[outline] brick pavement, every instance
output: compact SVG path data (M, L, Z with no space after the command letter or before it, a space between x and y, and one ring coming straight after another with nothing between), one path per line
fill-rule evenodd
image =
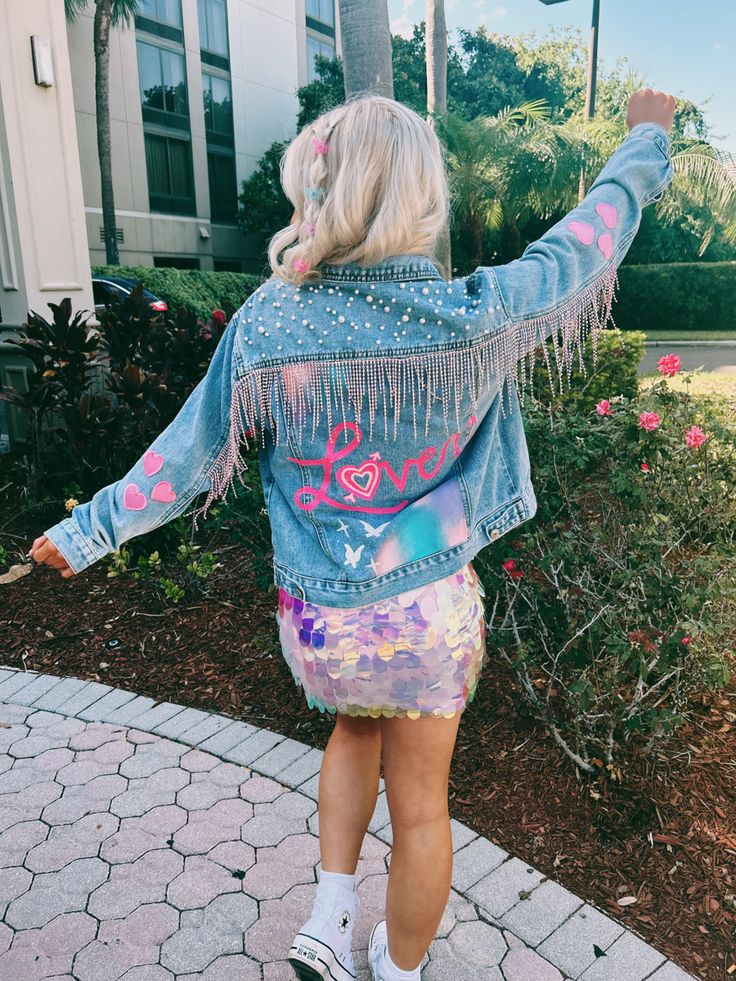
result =
M310 913L319 867L317 795L321 752L278 734L229 718L143 697L96 683L0 668L0 978L16 981L295 981L285 957L295 932ZM685 981L690 977L637 936L517 858L453 820L455 855L451 899L423 967L423 981ZM383 786L357 868L361 909L354 937L359 981L368 980L366 947L371 927L382 915L391 849L390 823Z

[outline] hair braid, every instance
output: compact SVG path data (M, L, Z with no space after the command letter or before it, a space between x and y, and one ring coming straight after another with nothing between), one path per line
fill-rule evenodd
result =
M328 141L336 123L323 120L311 127L311 137L310 150L313 154L313 159L307 171L306 177L307 183L303 190L304 196L301 221L298 226L298 239L284 257L285 262L290 264L299 277L307 279L312 271L312 258L314 242L318 231L318 221L326 194L329 171L327 156L329 150Z

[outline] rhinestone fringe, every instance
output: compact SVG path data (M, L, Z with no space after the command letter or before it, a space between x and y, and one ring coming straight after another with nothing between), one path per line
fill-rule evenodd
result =
M403 408L410 400L414 438L417 434L418 411L423 405L424 432L427 436L434 402L441 401L446 433L450 435L450 416L452 411L457 429L462 428L464 416L475 413L484 387L495 379L502 394L508 381L514 383L523 406L527 382L532 386L535 351L541 346L551 386L555 385L546 340L551 339L560 389L564 393L563 377L569 390L576 349L581 373L587 375L583 355L587 335L591 336L593 370L597 366L598 334L613 320L611 310L618 282L616 266L611 266L564 305L541 316L511 324L493 335L483 336L462 347L409 355L393 354L284 362L251 370L233 386L229 438L209 472L210 486L206 501L194 514L194 529L201 513L205 516L212 502L225 496L236 475L243 484L242 473L247 467L241 452L242 443L250 449L249 436L265 447L267 429L277 445L294 437L301 446L306 423L311 419L312 440L323 414L330 430L336 422L354 422L362 427L367 403L368 437L372 441L376 417L382 409L384 440L396 439ZM503 417L507 415L501 397ZM350 431L343 430L347 442Z

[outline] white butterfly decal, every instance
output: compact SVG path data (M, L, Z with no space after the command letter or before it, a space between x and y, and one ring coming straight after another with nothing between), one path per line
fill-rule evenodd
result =
M340 532L344 532L347 537L348 533L348 528L344 521L340 520L338 523L338 529Z
M357 564L361 557L362 552L365 546L362 543L357 549L353 549L347 541L345 544L345 564L351 566L352 568L356 568Z
M379 537L383 530L388 526L388 522L384 523L377 527L372 526L371 524L361 519L361 523L368 538Z

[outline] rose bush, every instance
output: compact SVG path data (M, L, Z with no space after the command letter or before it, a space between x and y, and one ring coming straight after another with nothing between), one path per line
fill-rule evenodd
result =
M609 393L586 411L579 397L526 400L524 410L538 510L533 519L480 555L475 563L485 584L489 650L512 665L526 704L570 759L585 771L618 774L621 759L634 738L646 752L685 719L694 693L727 683L736 647L736 431L733 406L669 389L666 379L680 373L679 358L669 354L658 361L662 379L630 396L622 395L609 373Z

